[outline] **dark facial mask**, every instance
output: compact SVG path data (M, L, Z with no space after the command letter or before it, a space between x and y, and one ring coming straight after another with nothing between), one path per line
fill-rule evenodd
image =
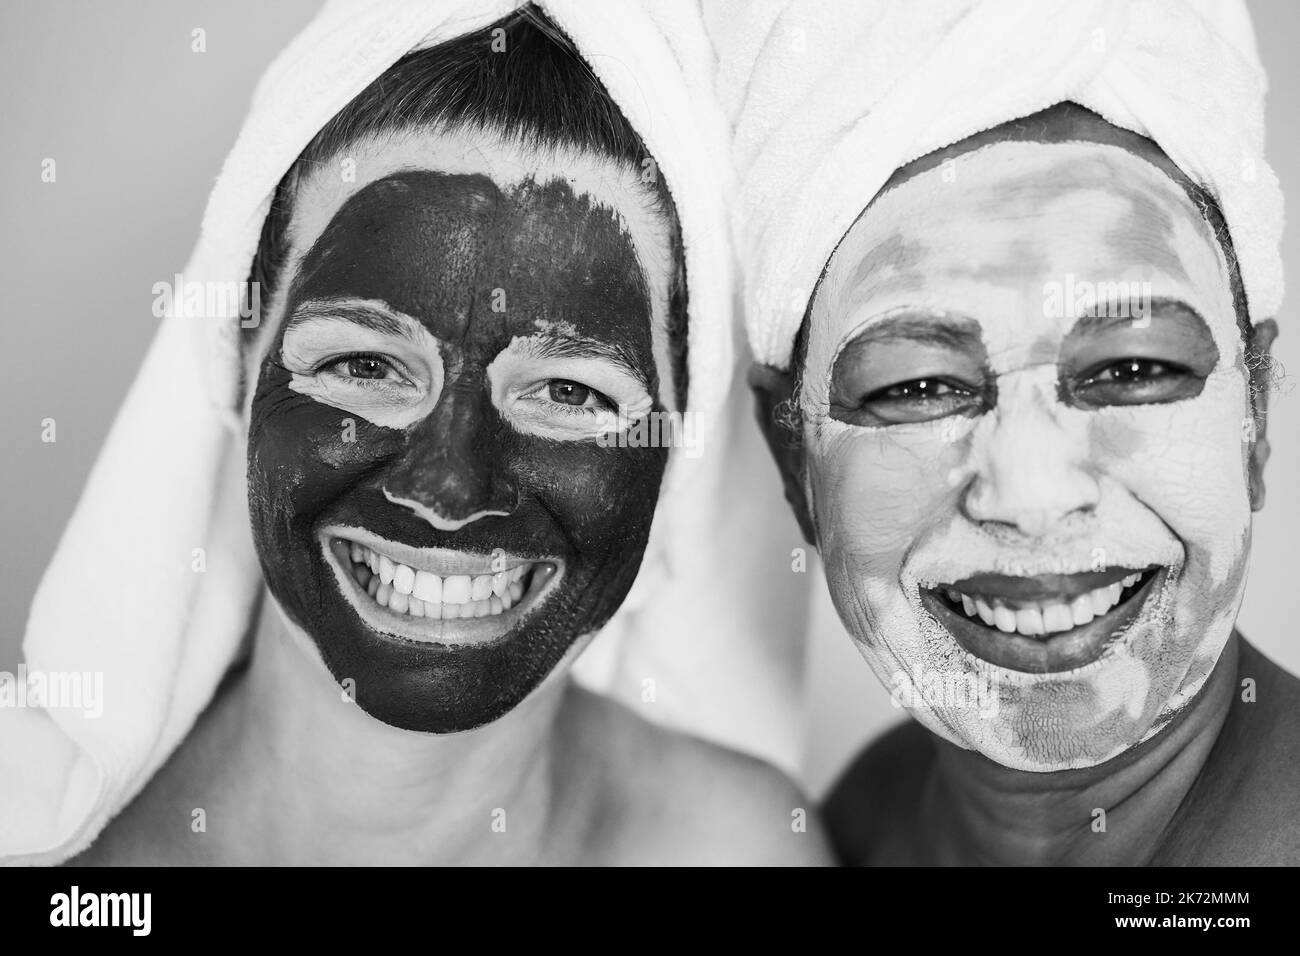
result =
M368 185L346 201L306 256L287 297L286 318L304 303L343 299L378 300L418 321L438 340L445 380L429 412L407 428L385 427L296 391L282 359L286 317L262 364L252 405L248 449L250 511L258 553L271 592L289 617L312 638L336 681L351 681L357 703L369 714L395 727L441 733L472 729L502 716L544 680L578 638L601 627L621 604L640 566L667 457L665 447L603 447L596 439L561 441L524 434L509 424L493 401L487 368L513 340L553 326L613 348L643 374L659 411L649 294L631 241L611 212L575 195L566 183L525 183L504 192L485 176L406 171ZM446 646L379 633L345 599L321 539L321 529L333 525L361 528L394 543L486 555L497 551L562 565L563 573L548 595L502 637L487 643ZM453 531L437 529L411 507L393 501L414 502L453 522L479 515ZM503 290L508 309L494 312L494 290Z

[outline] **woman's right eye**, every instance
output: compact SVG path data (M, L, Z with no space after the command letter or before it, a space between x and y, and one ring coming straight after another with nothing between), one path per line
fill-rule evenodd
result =
M863 397L853 417L864 419L860 423L880 426L885 425L924 422L970 411L977 407L981 399L976 390L959 383L939 378L928 377L903 381L874 391Z
M389 367L381 360L371 357L349 359L346 364L348 374L355 378L374 379L380 379L386 377Z
M328 373L333 377L361 382L400 384L410 384L405 376L387 359L379 355L366 353L348 356L334 360L323 365L319 371Z

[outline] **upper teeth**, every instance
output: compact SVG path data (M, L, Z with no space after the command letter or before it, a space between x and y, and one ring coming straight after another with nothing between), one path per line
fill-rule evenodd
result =
M483 617L502 613L520 600L524 591L523 577L533 565L524 563L511 569L487 574L441 576L395 562L390 558L356 543L349 542L349 552L357 580L377 603L394 611L412 616L440 619Z
M1083 594L1068 602L1049 601L1024 603L1011 607L995 599L967 595L951 587L946 589L949 599L961 605L966 615L1006 633L1017 633L1027 636L1039 636L1067 631L1090 622L1096 617L1102 616L1119 603L1122 591L1136 584L1141 578L1141 573L1133 573L1119 581Z

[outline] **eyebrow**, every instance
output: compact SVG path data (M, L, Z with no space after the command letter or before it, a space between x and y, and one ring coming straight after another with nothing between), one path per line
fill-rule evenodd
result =
M647 393L654 394L654 389L648 375L626 348L618 344L577 336L562 334L551 329L526 337L525 346L535 358L590 358L608 361L618 366L637 381Z
M845 344L844 350L880 343L886 341L903 340L957 350L983 345L979 325L972 319L954 316L903 314L883 319L867 326Z
M413 325L419 325L413 318L390 308L384 303L372 300L346 299L307 300L295 308L285 324L285 334L312 320L327 319L343 320L381 334L400 336L409 339L413 338Z
M1071 335L1106 331L1111 328L1131 325L1139 316L1133 315L1131 296L1122 296L1105 303L1108 310L1110 305L1118 306L1115 311L1125 314L1109 315L1092 315L1080 316L1070 330ZM1179 319L1188 323L1209 335L1211 330L1202 315L1188 303L1177 298L1157 297L1151 300L1146 311L1146 317Z

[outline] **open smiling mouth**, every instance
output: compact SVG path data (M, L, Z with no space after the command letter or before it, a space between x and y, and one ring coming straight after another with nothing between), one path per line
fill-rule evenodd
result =
M506 634L548 596L561 576L563 564L558 560L533 560L498 553L497 557L439 549L419 549L386 540L359 529L331 528L322 533L322 544L345 597L365 623L378 632L422 643L455 646L488 643Z
M962 580L921 590L921 603L966 651L988 662L1012 670L1042 673L1068 671L1093 662L1128 630L1165 577L1165 567L1116 568L1100 572L1022 577L983 573Z

